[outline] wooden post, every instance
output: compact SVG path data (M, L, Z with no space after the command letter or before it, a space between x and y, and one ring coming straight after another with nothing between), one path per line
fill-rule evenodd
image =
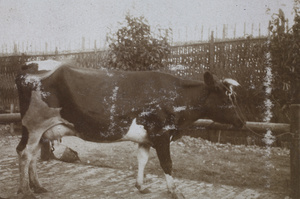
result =
M201 31L201 41L203 41L203 29L204 29L202 24Z
M45 42L45 50L44 54L48 54L48 44L49 43Z
M234 26L234 40L236 37L236 23Z
M186 25L185 27L185 42L189 41L188 40L188 29Z
M226 26L227 25L223 24L223 30L222 34L222 38L224 41L226 37L225 33L226 35L225 31L226 33Z
M209 64L210 70L212 70L214 66L214 50L215 52L214 45L214 31L211 31L210 45L209 58Z
M97 42L98 41L94 40L94 51L96 54L97 50Z
M16 55L18 54L18 50L16 42L14 42L13 45L13 54Z
M223 131L219 130L218 131L218 143L220 143L221 137L221 132Z
M82 37L82 45L81 50L84 51L85 51L85 37Z
M291 184L291 197L295 199L300 197L300 104L294 104L292 105L291 106L291 124L290 128L293 135L293 137L290 150L290 165L291 181L290 186Z
M13 135L14 135L14 123L10 123L10 134ZM10 108L10 113L14 113L15 107L13 103L11 103Z

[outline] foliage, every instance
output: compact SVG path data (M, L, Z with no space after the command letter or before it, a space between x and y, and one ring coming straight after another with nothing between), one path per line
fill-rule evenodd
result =
M275 15L270 27L271 35L269 47L270 52L271 56L271 61L273 77L273 83L272 96L275 103L275 111L280 110L286 116L285 121L288 117L288 105L292 103L300 103L300 95L299 90L300 86L299 82L300 78L300 19L297 9L295 9L295 13L294 24L290 30L284 14L282 10L279 10L279 13Z
M150 70L157 69L166 65L165 61L170 51L170 46L168 42L168 31L170 30L165 30L163 35L161 30L160 33L156 38L151 31L150 27L147 21L144 17L132 17L131 15L127 14L125 18L126 22L119 30L114 34L109 34L107 37L109 44L110 51L109 62L112 68L127 70Z

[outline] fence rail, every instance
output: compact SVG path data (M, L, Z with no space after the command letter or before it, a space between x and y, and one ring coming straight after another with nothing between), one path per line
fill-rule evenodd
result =
M289 124L281 123L275 123L255 122L246 122L245 126L241 129L237 129L233 128L232 127L231 125L216 123L211 120L207 119L199 119L193 124L196 126L209 129L215 129L217 130L222 129L243 131L247 131L250 129L257 132L266 132L266 130L271 130L275 135L279 133L291 132L290 131L290 126ZM20 113L12 113L8 114L0 114L0 123L6 123L19 122L21 121L21 117Z

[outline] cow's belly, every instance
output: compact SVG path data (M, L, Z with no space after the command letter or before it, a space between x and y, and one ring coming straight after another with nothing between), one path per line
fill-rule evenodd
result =
M100 133L96 132L87 134L82 132L77 132L74 130L63 124L58 124L54 126L49 129L43 134L43 138L45 139L52 140L60 140L62 137L67 136L77 136L83 139L88 141L99 142L109 142L128 141L132 141L138 143L149 143L147 132L144 127L143 125L140 125L136 123L136 119L137 118L133 119L130 126L128 130L125 134L121 132L102 132Z

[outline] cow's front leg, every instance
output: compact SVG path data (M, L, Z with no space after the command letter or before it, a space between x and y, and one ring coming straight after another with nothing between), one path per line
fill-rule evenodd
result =
M144 170L149 158L149 154L150 146L148 145L143 144L139 144L137 156L138 162L138 173L136 183L136 187L141 193L145 194L150 192L150 190L143 185L144 175Z
M155 147L160 163L161 166L164 172L168 189L168 190L172 195L173 198L177 199L181 199L185 198L182 193L179 192L176 188L176 186L173 180L172 173L172 162L170 154L170 140L169 135L165 133L166 134L164 134L156 139L154 148Z
M47 192L47 190L41 186L40 182L39 182L37 173L36 164L39 153L41 147L40 143L33 152L32 159L29 165L29 174L30 186L36 194L37 193L42 193Z

